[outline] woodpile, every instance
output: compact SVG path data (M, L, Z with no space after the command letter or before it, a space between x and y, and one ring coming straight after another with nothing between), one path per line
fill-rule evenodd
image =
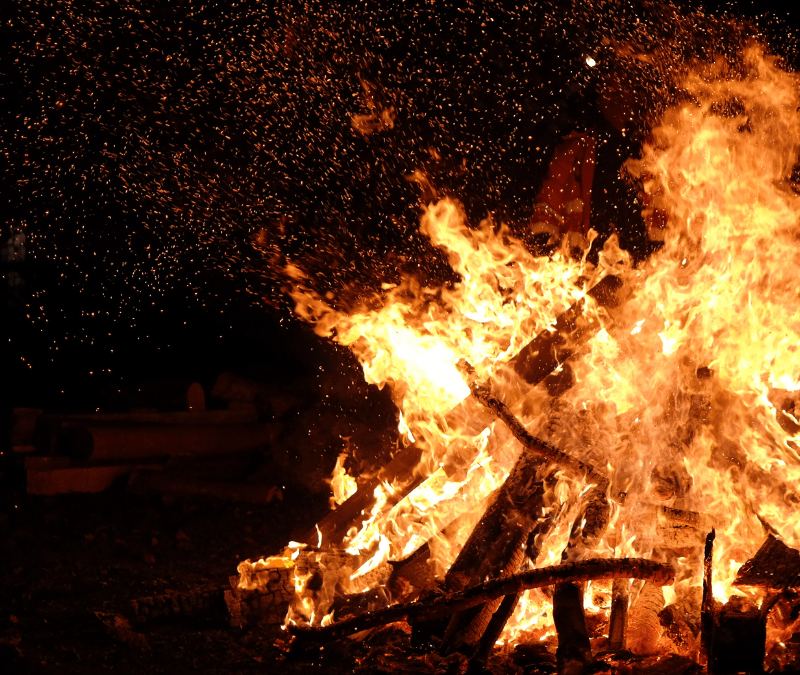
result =
M242 627L251 624L260 624L279 626L284 623L289 606L295 600L295 588L291 569L280 566L271 567L267 565L257 566L245 577L246 581L241 584L239 575L230 577L231 589L224 592L224 599L230 614L231 626Z
M207 410L204 389L198 384L169 383L160 389L154 384L141 388L137 396L164 406L119 412L71 413L46 413L40 410L20 408L13 410L10 437L13 452L24 461L28 494L46 495L101 492L117 484L127 483L134 491L159 493L171 497L206 496L224 500L263 503L282 498L281 489L273 482L265 485L264 479L246 480L262 464L266 451L274 446L283 428L279 422L264 420L260 409L267 405L258 386L238 377L232 394L231 377L221 379L224 385L213 400L229 404L229 409ZM233 396L235 400L225 401L224 396Z
M498 419L523 449L504 482L490 497L484 511L439 586L424 570L429 548L425 545L403 561L391 563L392 573L380 589L350 596L335 583L337 572L323 570L314 592L328 586L338 598L322 604L315 620L287 625L298 646L324 643L398 621L407 621L415 632L435 636L426 642L444 656L460 654L479 673L526 588L549 587L557 636L556 665L559 673L581 674L592 667L599 643L605 651L633 654L642 659L676 650L675 668L695 668L701 643L714 672L728 672L734 652L750 668L764 656L763 628L767 611L735 603L720 611L710 593L713 533L708 537L705 554L705 597L683 591L667 608L662 586L673 582L671 565L653 561L591 559L610 522L612 504L625 504L626 493L613 494L606 472L530 433L486 383L480 383L468 363L458 365L472 395L447 415L444 423L476 434ZM704 538L713 525L707 516L678 507L691 487L691 479L680 461L670 461L709 424L711 370L693 367L690 377L692 394L681 403L688 409L684 422L669 431L667 459L653 467L646 501L632 508L645 544L660 561L687 555L701 557ZM320 521L302 540L311 551L323 541L335 550L351 527L359 528L373 507L377 486L389 482L395 489L384 507L386 511L420 486L431 474L417 445L402 448L372 479L360 483L356 494ZM554 330L535 339L511 362L511 368L529 384L545 382L554 397L570 384L548 376L555 367L563 364L598 327L585 319L578 304L559 317ZM584 488L560 566L531 569L553 524L542 507L548 476L558 470ZM746 582L780 590L795 585L800 572L800 555L769 539L762 550L742 571ZM612 579L605 637L599 642L597 621L583 612L587 579ZM598 302L612 309L622 293L612 277L593 293ZM319 618L331 608L337 610L333 623L319 625ZM446 453L439 467L448 473L450 458ZM388 597L376 602L377 591L384 589ZM747 650L733 643L748 640Z

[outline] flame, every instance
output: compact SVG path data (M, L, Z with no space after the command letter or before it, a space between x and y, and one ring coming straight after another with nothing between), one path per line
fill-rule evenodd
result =
M503 484L521 449L499 422L481 430L450 412L470 393L456 365L462 358L475 366L479 380L490 382L525 426L608 476L613 510L609 527L587 556L661 555L678 567L678 582L666 595L667 602L679 602L702 583L698 556L706 532L716 527L713 593L721 603L737 595L758 599L755 591L732 586L739 567L757 551L768 527L792 547L800 547L800 520L796 516L800 475L799 436L793 394L800 391L800 314L795 309L800 281L800 197L788 179L800 153L799 80L753 44L734 62L698 64L682 79L680 101L668 109L627 171L641 183L648 225L664 246L637 268L613 236L605 243L596 265L560 251L550 257L534 258L504 227L487 220L470 229L456 203L446 199L429 206L421 218L421 231L444 252L461 281L445 288L425 288L413 276L385 289L366 305L347 312L335 308L306 286L306 277L296 265L287 270L298 315L314 325L316 332L349 347L360 359L367 382L389 387L400 412L398 434L424 451L418 470L424 480L409 494L386 482L375 488L373 507L348 534L344 546L357 563L349 578L354 592L375 586L385 562L402 560L427 542L432 572L441 578L456 557L495 489ZM588 301L586 310L603 328L570 361L574 384L554 402L543 388L524 384L505 366L534 336L552 329L558 315L587 294L585 289L610 272L622 278L632 294L612 317ZM533 565L559 564L589 486L559 473L549 485L544 508L553 524ZM543 590L525 593L499 642L507 644L521 638L546 640L552 633L552 606ZM337 504L355 486L339 459L332 483ZM607 613L609 589L598 587L587 593L587 612Z
M357 483L356 479L348 474L344 466L344 464L348 456L347 452L339 453L330 481L332 492L330 503L331 508L341 504L356 492L357 488Z

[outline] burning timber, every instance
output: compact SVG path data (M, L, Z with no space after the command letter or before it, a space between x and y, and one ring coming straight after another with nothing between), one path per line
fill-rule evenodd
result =
M799 634L794 607L795 555L800 536L796 512L800 470L797 413L799 324L796 313L775 309L795 307L800 265L796 236L800 200L787 179L800 151L799 82L756 48L745 50L733 71L718 65L687 74L680 84L688 93L668 109L628 171L641 182L645 221L664 245L637 268L612 236L592 263L562 255L536 259L489 221L468 228L457 206L448 199L427 208L420 231L445 252L460 281L438 289L424 288L411 276L376 298L373 304L344 313L304 286L302 273L290 274L298 314L360 357L367 382L389 386L400 412L397 426L404 446L374 478L349 477L347 500L280 557L288 561L305 554L349 556L340 567L298 577L289 622L296 634L325 635L362 625L346 612L407 617L416 633L430 629L441 652L483 663L492 644L547 639L561 673L585 673L598 650L608 648L658 656L674 651L689 659L707 660L712 671L730 670L735 646L753 636L743 661L751 671L764 667L764 621L774 621L776 637ZM675 584L668 590L647 580L584 584L569 578L552 578L553 591L519 595L519 587L490 599L480 589L538 570L633 557L667 562L675 569ZM445 622L426 610L452 594L476 592L475 605L451 607ZM786 552L772 542L746 566L768 533L786 544ZM767 617L777 592L780 618ZM794 649L775 637L781 658Z
M302 540L314 546L320 536L330 547L339 545L347 532L361 514L368 512L374 501L374 492L383 482L395 485L395 499L399 500L421 484L425 477L418 473L423 451L413 443L398 451L390 462L379 471L377 475L360 486L355 494L319 522ZM541 382L573 354L577 348L599 331L601 327L598 321L584 314L585 301L580 300L558 317L552 331L546 331L529 343L509 364L531 387ZM624 296L622 283L616 276L608 275L586 293L602 307L612 309L621 303ZM490 424L491 418L484 415L471 399L466 399L446 416L446 424L453 427L466 418L477 433Z
M337 639L369 628L403 620L430 620L450 615L454 612L463 611L491 600L514 594L524 590L554 585L560 583L606 580L624 577L650 580L653 584L666 585L674 582L674 570L668 565L640 559L606 560L598 559L534 570L487 582L462 591L442 596L428 602L418 601L404 605L398 605L323 627L292 626L291 630L293 634L315 642Z

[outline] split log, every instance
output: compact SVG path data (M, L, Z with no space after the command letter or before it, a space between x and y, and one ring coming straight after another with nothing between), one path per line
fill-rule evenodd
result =
M339 546L350 527L359 525L361 515L368 513L374 501L374 491L384 480L395 486L395 503L408 494L424 480L426 469L418 467L424 452L414 444L398 451L393 458L374 478L359 485L357 492L335 510L328 513L301 541L311 544L317 543L319 530L326 545ZM580 345L584 344L601 329L599 322L584 314L585 300L581 299L557 318L554 329L545 331L520 351L510 362L511 368L529 384L536 385L567 360ZM609 274L586 293L603 308L612 309L621 304L623 281ZM468 398L457 406L444 420L449 425L471 419L477 435L489 424L489 419L481 426L484 416L472 398Z
M574 477L591 481L594 485L585 498L584 507L573 525L568 546L564 553L564 560L577 560L584 556L586 552L592 550L608 525L610 510L607 495L610 480L589 465L566 454L528 432L521 423L501 401L487 388L478 383L473 368L464 361L460 361L459 367L468 383L475 399L494 412L508 427L514 436L526 449L541 455L571 473ZM554 620L559 639L557 662L560 673L581 673L592 660L591 646L583 612L583 589L572 583L557 584L554 593Z
M542 511L543 490L541 481L537 480L537 471L543 466L542 457L525 447L503 484L445 576L445 586L449 592L456 592L490 579L512 574L518 571L522 563L529 535ZM470 653L477 645L500 601L453 614L443 639L442 652L449 653L466 648Z
M664 597L662 588L658 585L645 582L640 591L634 605L631 610L628 631L627 647L631 652L641 655L651 655L658 652L658 642L662 634L661 621L659 615L664 607Z
M773 535L769 535L755 555L741 567L734 582L735 586L757 586L770 589L783 589L800 587L800 552L787 546Z
M612 597L608 633L608 646L611 651L619 651L626 648L627 621L627 615L629 596L629 591L630 583L628 579L614 579L612 587Z
M431 620L462 611L491 600L530 589L554 585L563 582L579 582L620 578L632 578L646 580L656 585L668 585L674 582L674 571L672 566L643 559L594 559L576 563L570 563L528 571L502 579L491 580L485 583L459 592L438 597L428 602L414 602L390 607L354 618L332 624L326 627L311 627L293 626L290 630L295 636L317 643L330 641L364 630L396 621Z

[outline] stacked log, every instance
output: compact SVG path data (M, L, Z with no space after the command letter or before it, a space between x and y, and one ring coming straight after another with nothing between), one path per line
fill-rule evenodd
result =
M295 600L294 569L288 567L255 564L251 573L244 575L246 581L240 583L240 576L230 576L231 589L224 592L224 599L230 615L230 623L232 627L243 627L249 624L260 624L279 626L284 623L290 604Z

